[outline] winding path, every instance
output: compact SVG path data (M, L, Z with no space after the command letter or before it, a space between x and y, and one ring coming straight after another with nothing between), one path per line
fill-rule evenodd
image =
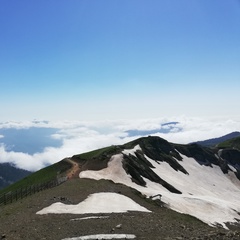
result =
M67 172L67 175L68 179L77 178L79 178L80 168L79 164L71 159L69 158L67 158L66 161L72 164L72 168Z

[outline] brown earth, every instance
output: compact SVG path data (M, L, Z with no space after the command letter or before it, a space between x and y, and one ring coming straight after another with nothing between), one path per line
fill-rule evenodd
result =
M76 237L92 234L106 234L110 233L125 234L132 234L136 235L136 239L147 239L152 240L167 239L240 239L240 228L236 226L234 230L228 231L224 229L215 227L211 227L192 217L187 215L177 213L150 200L145 198L135 190L131 189L120 184L115 184L110 181L103 180L99 181L73 178L57 187L43 191L14 203L0 207L0 239L15 240L47 240L60 240L65 238ZM151 213L132 212L116 214L86 214L82 215L76 214L59 214L37 215L36 212L53 203L61 201L67 204L76 204L86 199L88 195L95 192L114 192L121 193L129 197L141 205L152 211ZM77 218L89 216L101 216L109 216L108 218L79 220ZM122 225L116 228L120 224Z
M79 174L81 170L79 164L71 159L69 158L68 158L64 160L72 164L72 168L67 172L67 177L68 179L77 178L79 177Z

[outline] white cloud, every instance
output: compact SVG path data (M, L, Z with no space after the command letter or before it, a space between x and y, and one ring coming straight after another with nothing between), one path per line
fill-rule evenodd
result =
M184 118L179 120L180 124L179 123L179 127L183 128L181 132L173 132L166 134L161 134L161 138L162 137L169 141L179 143L188 143L196 141L204 140L212 138L216 138L227 134L236 131L240 131L240 122L235 120L228 120L224 119L220 120L213 119L209 120L196 118L192 118L186 119L188 118Z
M12 121L0 123L0 129L4 128L8 128L23 129L27 129L31 127L48 127L49 122L45 121L37 121L33 120L35 121L26 121L18 122Z
M46 147L42 152L31 155L29 154L19 152L7 151L4 145L0 146L0 162L9 162L15 164L17 167L33 171L37 170L43 167L61 160L66 157L104 147L114 145L122 144L133 140L139 136L133 137L129 137L125 131L134 129L135 130L152 130L161 128L161 124L174 121L179 122L176 128L169 132L164 134L162 133L157 135L171 142L180 143L185 143L212 138L219 137L234 131L240 131L240 120L216 119L211 119L189 118L182 116L178 117L157 119L129 120L90 122L71 121L59 122L51 122L41 121L12 123L6 123L0 124L0 128L20 128L39 127L56 128L60 130L57 133L51 136L56 139L62 140L62 146L58 147ZM180 127L182 131L178 131Z

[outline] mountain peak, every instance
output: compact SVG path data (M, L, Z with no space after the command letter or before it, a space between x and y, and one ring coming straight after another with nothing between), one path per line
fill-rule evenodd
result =
M46 205L37 211L43 214L48 213L47 217L50 213L59 214L67 213L70 214L93 214L92 207L85 209L93 197L91 196L104 196L100 203L114 207L114 201L108 200L109 196L117 196L118 199L125 199L128 206L129 200L112 193L122 194L133 199L145 207L148 218L156 212L163 211L164 207L175 211L182 214L190 215L194 217L191 221L196 218L211 226L217 227L221 226L226 229L236 226L237 227L240 220L239 214L240 210L238 199L240 199L240 151L236 149L222 149L205 147L195 143L191 144L179 144L171 143L159 137L153 136L149 136L140 138L122 145L112 146L73 156L42 170L42 175L48 175L50 171L56 170L59 174L69 176L74 172L74 177L61 185L70 186L65 192L71 195L60 199L70 199L66 202L55 202L59 198L54 197L50 204ZM79 199L81 195L85 196L80 203L73 199ZM142 236L142 233L136 233L136 236ZM160 231L157 227L153 229L157 232ZM103 210L102 213L108 213ZM137 209L142 209L141 206ZM74 170L77 165L76 171Z
M118 147L122 150L111 157L108 161L107 167L96 171L90 169L80 172L80 178L108 179L117 183L121 183L136 189L149 197L154 195L161 194L163 199L173 209L182 212L187 208L187 213L197 217L211 225L218 223L226 227L225 222L231 219L234 223L239 218L235 213L240 211L240 209L234 202L236 198L240 197L239 167L237 165L240 153L237 149L234 155L236 159L232 161L227 157L225 152L219 152L214 149L207 148L194 143L185 145L170 143L162 138L149 136L138 139ZM226 211L224 210L223 220L219 221L218 216L223 209L222 201L224 201L228 207L235 210L225 219ZM214 210L212 213L212 220L208 220L206 208L209 204ZM200 214L201 211L206 213L205 217ZM222 200L219 201L219 194L221 194ZM181 207L184 202L185 208ZM228 196L232 196L230 200Z

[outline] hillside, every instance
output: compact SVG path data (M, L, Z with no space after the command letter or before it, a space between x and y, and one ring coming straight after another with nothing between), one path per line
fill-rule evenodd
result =
M67 159L64 159L59 162L49 166L31 174L29 174L25 177L18 181L17 181L10 185L0 190L0 194L2 194L6 193L10 191L14 191L17 189L28 186L35 185L41 183L49 182L50 181L61 177L66 176L67 172L71 169L72 165ZM9 168L7 168L7 171L9 171Z
M238 224L240 220L238 199L240 199L240 176L239 172L240 156L240 151L233 149L220 150L203 147L197 144L191 144L185 145L170 143L160 137L144 137L120 146L113 146L78 155L65 159L54 165L28 176L28 180L33 179L38 182L47 177L68 176L69 180L56 187L40 192L16 202L5 206L0 206L1 216L0 225L1 233L8 239L75 239L98 239L96 236L92 238L79 238L83 236L97 234L123 234L121 235L104 235L105 239L109 237L123 237L120 239L127 239L131 237L138 239L238 239L240 235L240 228ZM15 188L26 184L26 180L16 184ZM232 156L232 150L236 151ZM11 191L15 190L12 185Z
M0 236L5 236L5 239L9 240L36 239L59 240L82 236L97 234L133 234L137 236L137 239L180 239L181 236L184 239L202 239L207 236L216 238L229 235L238 234L234 231L227 231L223 229L216 229L209 226L188 215L180 214L167 208L158 205L150 200L147 200L136 191L121 184L115 184L111 181L104 180L96 181L88 179L72 179L55 188L50 189L36 194L10 205L1 206L0 225ZM77 214L54 214L40 215L35 213L51 204L59 201L65 204L77 204L83 201L91 194L97 192L117 192L129 197L137 203L151 211L150 213L142 212L113 213Z
M24 169L19 169L13 166L8 163L0 163L0 190L15 182L16 182L25 177L31 174L31 172L30 171L22 170Z
M230 133L220 137L216 138L209 139L202 141L195 142L198 144L202 146L209 147L213 147L226 141L230 140L234 138L240 137L240 132L237 131Z
M218 148L223 148L227 149L226 148L230 149L231 148L240 150L240 137L236 137L234 138L233 138L229 140L222 142L217 145Z

